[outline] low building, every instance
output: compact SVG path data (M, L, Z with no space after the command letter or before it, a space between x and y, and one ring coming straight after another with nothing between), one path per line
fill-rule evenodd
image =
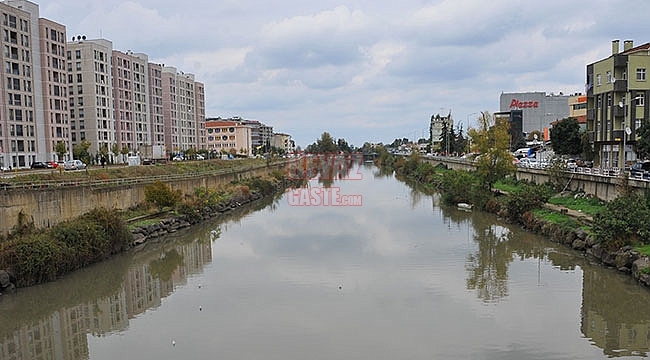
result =
M219 120L206 120L205 125L205 129L207 136L206 143L206 147L208 151L224 153L233 153L248 156L252 156L252 130L250 126L235 121Z
M500 112L507 112L515 110L522 110L522 129L523 133L527 134L534 131L538 131L544 135L545 141L551 123L569 117L569 97L560 92L559 94L548 94L544 92L524 92L520 93L502 93L500 96Z

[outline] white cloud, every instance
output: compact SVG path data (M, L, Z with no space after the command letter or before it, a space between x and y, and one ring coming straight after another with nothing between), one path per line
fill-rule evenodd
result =
M278 131L291 133L302 147L312 142L325 130L354 144L370 141L390 142L395 138L426 129L430 115L451 109L459 121L465 122L468 114L483 110L498 111L499 93L527 90L568 93L584 89L585 65L610 55L612 39L633 39L637 45L648 41L647 19L650 3L630 0L592 1L587 0L534 2L519 0L439 0L428 2L417 0L392 1L378 0L304 2L293 0L266 2L243 0L182 2L166 0L65 0L40 1L41 16L68 25L68 37L83 33L91 38L102 36L112 41L116 49L147 53L152 61L164 63L194 74L206 87L207 116L239 116L257 119L275 126Z

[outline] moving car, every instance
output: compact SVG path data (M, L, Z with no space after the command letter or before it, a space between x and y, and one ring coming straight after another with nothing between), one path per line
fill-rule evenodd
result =
M38 161L37 162L33 162L30 167L33 169L44 169L48 168L48 167L47 163Z
M64 163L64 169L67 170L79 170L86 169L86 164L79 160L69 160Z

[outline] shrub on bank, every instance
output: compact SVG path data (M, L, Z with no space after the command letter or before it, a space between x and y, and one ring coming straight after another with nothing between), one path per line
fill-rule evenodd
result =
M594 235L597 241L604 245L608 249L614 249L629 245L650 244L650 191L643 194L637 193L629 193L619 197L607 203L606 210L600 212L594 216Z
M17 287L29 286L53 280L64 274L102 260L113 254L121 252L130 247L132 236L125 223L116 212L105 209L96 209L77 219L60 223L47 231L40 231L14 238L0 245L0 269L5 269L11 272L17 280Z

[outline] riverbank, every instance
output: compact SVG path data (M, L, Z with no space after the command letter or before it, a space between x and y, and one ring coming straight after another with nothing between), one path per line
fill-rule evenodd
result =
M434 167L414 159L385 159L377 165L386 169L393 169L400 179L416 182L441 193L443 201L448 204L469 203L476 209L496 214L505 221L520 224L526 230L546 236L552 241L581 252L592 260L631 276L644 286L650 287L650 257L639 249L648 247L646 242L650 240L647 234L650 230L641 219L647 219L650 206L649 198L637 192L626 191L625 186L621 186L619 197L609 202L593 217L577 211L548 203L549 199L559 192L557 184L550 183L540 184L520 182L521 188L507 195L503 192L485 189L483 181L474 173ZM539 216L541 208L555 213L548 216ZM576 192L575 196L584 195Z
M76 219L61 222L48 229L37 229L26 214L21 215L19 223L4 241L0 242L0 293L10 293L19 288L52 281L68 273L82 268L143 244L150 240L162 237L198 223L227 213L242 206L282 192L288 187L298 185L297 181L288 179L287 173L277 170L269 171L268 175L252 177L231 182L214 188L196 187L193 193L183 193L159 182L149 185L150 195L147 208L152 209L152 203L156 207L149 211L158 212L164 208L167 215L159 219L146 217L139 221L127 223L126 213L113 209L98 208Z

